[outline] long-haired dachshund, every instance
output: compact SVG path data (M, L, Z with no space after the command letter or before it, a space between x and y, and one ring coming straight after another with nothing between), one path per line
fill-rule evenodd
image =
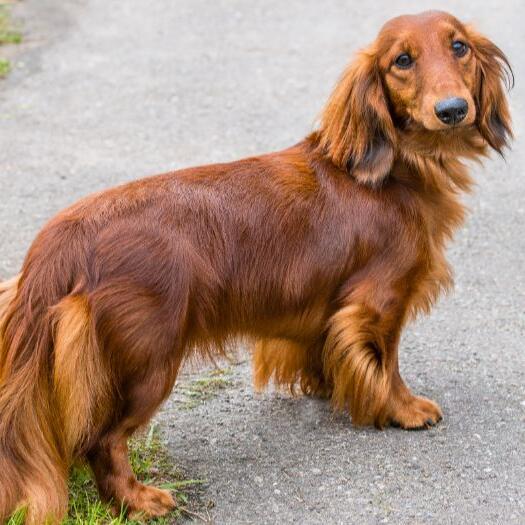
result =
M459 197L472 183L460 158L472 159L486 154L489 147L500 153L512 134L504 87L513 77L506 57L495 44L442 11L389 20L374 43L358 54L336 85L314 133L287 150L234 162L183 170L137 181L86 198L60 213L45 226L31 246L19 276L0 285L0 520L20 505L27 505L29 523L59 520L67 508L67 474L74 459L88 458L102 498L147 516L162 515L176 504L169 493L137 482L127 459L127 440L136 429L147 422L170 393L182 362L196 352L212 357L224 353L232 339L243 335L255 339L254 379L257 388L273 380L279 385L298 386L305 394L329 398L335 408L350 412L354 425L397 426L410 430L434 426L443 416L435 402L413 395L398 373L398 345L403 326L419 312L428 312L440 293L451 286L451 271L445 259L445 245L465 216Z

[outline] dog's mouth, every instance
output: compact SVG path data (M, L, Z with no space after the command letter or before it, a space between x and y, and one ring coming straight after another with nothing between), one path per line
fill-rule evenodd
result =
M466 130L472 129L476 127L476 122L464 121L446 126L438 125L429 125L426 123L415 119L411 117L405 117L407 118L397 119L395 123L396 127L402 131L411 132L425 132L429 134L434 133L440 135L438 136L450 135L454 136Z
M436 133L442 136L450 135L455 136L461 135L464 131L473 129L476 126L472 123L468 124L462 124L451 126L447 128L441 129L426 129L430 132Z
M404 147L416 151L421 155L430 156L434 156L438 151L441 152L453 151L457 153L464 151L465 146L471 144L474 136L479 135L479 131L476 123L454 126L444 129L429 129L419 122L413 121L407 121L403 128L399 128L400 133L399 138Z

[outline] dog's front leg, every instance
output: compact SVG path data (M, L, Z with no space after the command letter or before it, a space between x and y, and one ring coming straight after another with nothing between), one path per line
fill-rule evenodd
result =
M373 302L355 294L348 303L331 317L325 345L323 350L324 372L333 385L332 402L337 409L349 409L353 423L357 425L374 424L379 429L389 424L407 429L427 428L438 422L443 416L437 404L427 399L414 396L400 377L398 365L398 346L406 310L404 301L393 293L391 297L375 293Z

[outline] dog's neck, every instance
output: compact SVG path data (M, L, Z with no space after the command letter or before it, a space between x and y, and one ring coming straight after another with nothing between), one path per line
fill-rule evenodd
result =
M388 175L378 182L370 182L356 177L359 183L380 190L382 186L390 181L395 180L410 187L424 185L427 190L438 192L468 192L473 184L464 161L472 160L477 161L488 154L488 146L475 127L469 127L443 132L435 131L396 129L396 138L394 146L393 165ZM306 140L314 154L328 162L334 167L353 176L352 168L339 167L330 156L322 144L321 132L315 131Z

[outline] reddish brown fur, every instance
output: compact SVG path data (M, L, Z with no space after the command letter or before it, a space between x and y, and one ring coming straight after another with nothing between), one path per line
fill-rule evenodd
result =
M320 129L291 149L230 163L189 169L141 180L86 198L58 215L42 230L29 250L20 277L0 287L0 520L20 504L27 503L30 523L59 520L67 505L66 475L73 458L85 455L91 463L102 497L149 515L162 514L175 504L168 493L138 483L128 464L126 442L137 427L146 423L171 390L181 362L195 352L213 356L223 352L228 342L239 335L259 339L254 355L255 386L262 387L273 377L277 384L298 385L305 393L330 397L336 408L349 410L355 424L396 425L413 429L435 424L442 416L437 404L411 394L398 373L398 344L403 325L420 311L428 312L441 291L451 287L451 273L444 256L445 244L465 215L458 197L471 183L460 158L477 158L490 146L499 152L512 132L502 82L506 59L496 46L447 14L434 12L389 21L371 47L360 53L341 78L322 115ZM461 126L446 130L431 111L436 99L458 95L469 99L469 115ZM397 52L411 51L418 66L399 72L393 64ZM450 46L453 38L462 38L471 48L464 58L453 57Z

